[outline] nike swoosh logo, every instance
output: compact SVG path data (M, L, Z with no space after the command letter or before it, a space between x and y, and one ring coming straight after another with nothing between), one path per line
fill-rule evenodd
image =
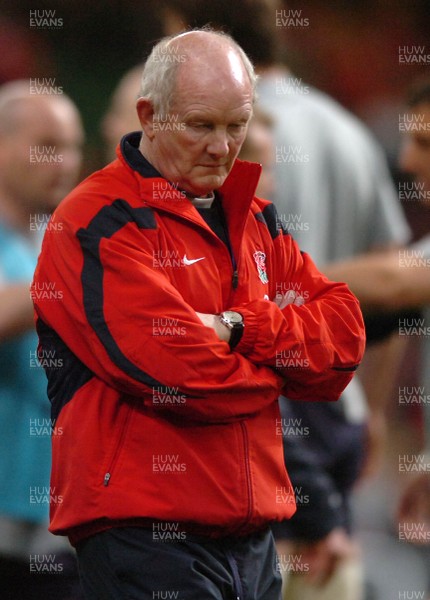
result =
M182 260L183 264L187 266L191 265L197 262L205 259L205 257L203 257L195 259L188 259L186 255L187 254L185 254Z

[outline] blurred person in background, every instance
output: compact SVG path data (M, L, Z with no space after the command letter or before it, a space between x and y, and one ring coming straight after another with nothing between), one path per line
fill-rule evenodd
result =
M143 67L143 63L135 66L128 70L119 81L113 92L109 102L108 108L102 120L100 128L105 145L104 149L106 160L110 161L116 159L116 150L119 140L126 134L131 132L140 130L141 126L135 108L136 103L139 93Z
M400 157L400 165L403 170L413 175L420 186L426 193L426 208L429 212L428 229L429 234L411 246L416 252L414 256L418 258L425 257L427 269L430 269L430 78L423 83L418 84L409 99L409 108L413 115L418 118L414 122L419 123L422 115L425 128L416 127L405 138ZM427 539L427 544L430 544L430 471L426 470L411 478L404 490L399 503L398 512L399 522L408 523L413 523L419 526L424 522ZM420 289L422 279L426 279L428 286L426 291L420 298L420 302L427 305L424 315L426 325L430 327L430 270L421 274L421 278L417 275L414 281L410 281L403 287ZM424 338L421 382L428 401L430 392L430 335ZM425 441L424 452L425 460L428 470L430 463L430 400L423 405L424 413ZM426 555L430 566L430 550ZM430 592L430 576L427 587Z
M42 95L31 92L30 80L17 80L0 86L0 488L0 574L2 582L1 598L7 599L79 599L75 561L68 545L62 544L47 531L49 498L56 493L49 484L51 430L55 426L50 419L49 404L46 399L46 377L36 357L37 340L34 325L31 296L50 292L46 290L29 289L44 232L50 214L64 196L76 183L80 172L83 131L79 114L73 102L63 94Z
M417 185L413 188L422 199L417 201L421 202L429 212L427 223L428 234L408 247L405 252L393 251L376 253L366 260L359 258L343 261L333 265L327 272L341 279L347 277L351 287L359 297L364 310L393 310L424 307L424 323L430 327L430 243L430 79L417 84L411 92L408 103L411 126L404 135L399 158L399 166L404 172L413 176ZM430 466L428 469L410 478L399 504L398 517L400 522L423 523L430 542ZM421 370L421 385L423 389L423 396L429 398L430 390L430 336L423 336L423 352ZM421 404L424 411L425 443L423 450L427 455L424 465L430 465L430 401Z
M341 258L363 254L367 258L374 249L403 246L408 240L410 233L398 202L383 152L363 125L332 99L298 80L282 62L282 28L276 26L276 11L283 9L284 4L270 0L240 0L233 3L225 0L209 3L202 0L165 0L160 4L164 9L165 32L169 33L206 24L226 30L242 45L253 60L259 75L258 92L259 105L273 118L276 157L274 167L276 191L274 198L282 224L305 249L313 254L321 268L326 269L330 263ZM360 563L351 533L350 496L352 488L360 474L369 437L373 443L380 433L380 405L372 406L373 416L369 419L365 393L356 377L342 396L342 402L337 405L293 403L281 398L281 409L286 430L295 430L287 424L299 423L302 430L311 432L308 437L286 433L284 440L285 460L294 485L304 500L291 520L276 528L281 567L287 581L283 597L290 599L349 600L361 598L364 594ZM289 557L300 556L306 573L288 569ZM297 290L298 297L307 290Z
M246 137L239 154L240 159L252 162L259 163L262 167L262 171L256 192L259 197L271 200L275 192L274 169L275 159L273 129L273 122L268 113L260 109L257 102L254 108L253 115L250 121Z

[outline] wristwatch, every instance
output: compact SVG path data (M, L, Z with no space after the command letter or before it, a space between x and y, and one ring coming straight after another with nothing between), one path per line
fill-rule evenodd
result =
M223 311L219 316L220 320L226 327L230 329L231 333L229 344L231 349L237 346L242 337L244 329L244 322L243 317L240 313L233 311Z

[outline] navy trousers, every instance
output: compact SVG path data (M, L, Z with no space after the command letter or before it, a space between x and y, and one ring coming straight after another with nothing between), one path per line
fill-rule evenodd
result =
M172 540L163 532L154 535L154 531L137 527L112 528L93 536L78 544L77 551L81 583L87 600L281 600L281 580L273 538L270 530L243 537L232 537L215 540L183 534L181 539Z

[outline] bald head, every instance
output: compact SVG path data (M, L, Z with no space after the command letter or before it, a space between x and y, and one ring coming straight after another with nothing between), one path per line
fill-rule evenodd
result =
M206 85L214 86L223 85L249 85L254 97L256 77L252 64L244 52L232 38L225 33L206 30L193 30L163 39L154 48L146 62L142 78L142 82L140 95L151 100L155 111L161 114L166 114L175 98L177 80L181 78L193 77L205 81Z
M61 120L73 121L76 127L82 127L78 111L73 102L65 94L31 94L30 89L29 82L24 80L10 82L0 87L0 135L5 135L17 131L18 128L25 127L29 120L43 121L48 118L50 122Z
M199 31L191 31L182 34L172 39L167 47L174 48L176 53L183 56L183 62L179 63L176 73L176 84L175 92L180 92L180 83L189 78L197 79L205 85L220 85L226 87L234 86L253 90L255 78L248 65L244 63L245 56L229 36L213 32Z
M22 214L31 210L50 212L76 183L79 174L82 155L83 130L79 113L73 102L63 94L30 94L29 80L11 82L0 87L0 191L3 201Z
M191 66L198 66L206 73L216 71L215 76L220 72L231 71L232 75L242 84L248 82L253 86L255 79L251 65L245 54L231 37L220 32L200 30L194 30L179 34L171 38L165 46L166 51L184 57L176 63L183 69L187 69Z

